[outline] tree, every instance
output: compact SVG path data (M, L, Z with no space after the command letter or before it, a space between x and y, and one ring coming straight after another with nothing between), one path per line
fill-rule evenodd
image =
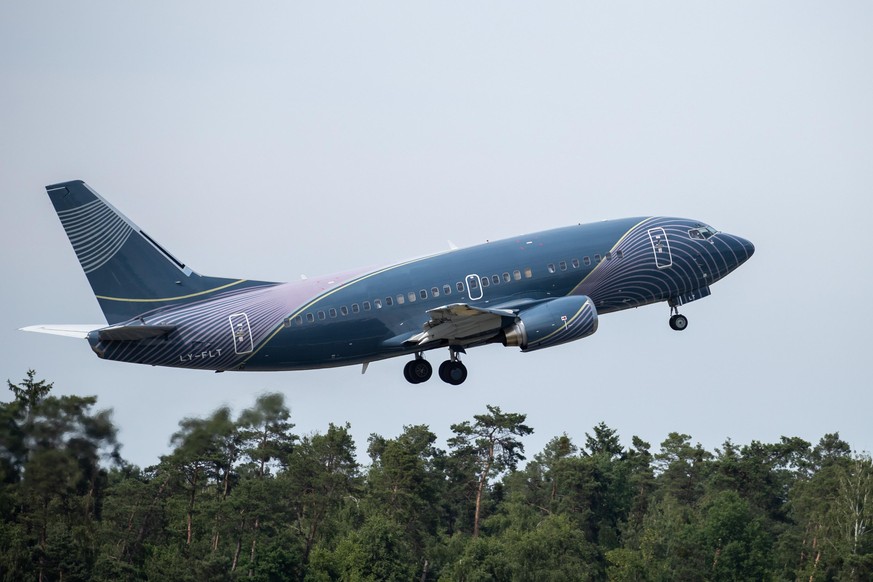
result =
M378 515L370 515L361 526L345 533L338 542L335 550L314 552L308 579L371 581L402 581L415 580L420 573L418 564L403 528L389 517Z
M444 473L439 469L445 453L433 445L437 438L425 425L404 426L403 432L396 439L387 439L375 434L370 436L368 451L373 462L367 474L367 503L372 507L372 511L384 513L405 529L416 552L423 553L426 538L435 536L440 519L441 498L444 487Z
M15 523L4 535L12 561L0 566L10 578L21 578L35 570L38 579L61 577L68 580L88 579L95 560L98 543L96 535L106 491L107 475L100 461L118 462L120 458L115 427L111 419L111 411L92 412L97 398L73 396L54 397L49 394L53 384L42 380L36 382L34 370L29 370L26 379L18 385L7 382L17 400L2 407L3 435L13 437L4 443L2 453L4 470L3 495L4 521Z
M222 482L222 474L226 475L231 469L236 456L234 447L229 448L227 443L232 443L235 430L230 411L226 406L217 410L207 419L186 418L179 422L180 430L172 435L171 442L176 447L171 454L161 457L161 468L171 474L175 488L181 489L187 499L185 515L185 546L189 549L194 541L195 526L194 521L195 511L198 494L206 491L206 487L210 481Z
M702 448L700 444L692 447L689 435L671 432L661 444L661 451L654 455L654 464L657 472L660 488L663 493L673 495L678 501L689 506L693 506L703 494L707 467L707 462L712 458L712 454Z
M338 426L331 423L326 433L304 436L289 457L287 468L278 475L284 496L291 501L294 530L303 542L303 562L308 562L310 553L322 532L323 527L331 515L347 498L355 498L359 493L359 468L355 458L355 445L350 433L350 425Z
M498 406L487 405L488 414L474 415L474 424L467 421L450 426L455 435L448 442L455 456L464 457L472 460L478 473L476 483L473 537L478 537L481 513L482 496L489 480L508 470L515 470L519 461L524 460L524 446L519 438L533 433L533 429L524 424L527 415L518 413L503 413Z
M594 435L589 435L586 431L586 443L585 447L590 455L603 455L610 459L618 456L622 454L623 448L620 443L617 431L608 427L604 422L601 422L593 428Z
M242 454L249 459L250 465L254 470L256 479L263 480L268 474L271 464L281 467L285 466L298 437L290 431L295 427L289 420L291 411L285 406L283 394L273 393L259 396L254 407L245 410L241 413L237 422L237 437ZM252 525L252 538L249 563L249 574L252 574L255 562L257 541L261 525L262 514L256 511ZM234 555L231 571L235 570L239 557L242 538L238 538L237 545Z
M791 539L801 547L789 546L793 551L788 555L797 559L797 575L807 579L821 577L826 579L867 580L873 573L873 541L870 534L870 524L873 519L873 469L869 455L852 455L844 451L845 447L837 445L838 454L821 455L822 467L813 473L810 479L798 483L791 491L791 515L796 522L799 535ZM818 447L824 448L835 442L834 435L826 435Z
M259 478L266 476L272 462L278 467L284 467L298 437L290 431L296 426L290 422L290 410L284 405L284 396L278 393L259 395L254 407L245 410L240 414L237 423L242 454L250 459Z

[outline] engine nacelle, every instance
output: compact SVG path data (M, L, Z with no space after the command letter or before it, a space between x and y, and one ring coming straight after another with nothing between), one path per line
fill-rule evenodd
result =
M562 344L589 336L597 330L598 320L597 313L592 301L588 296L580 295L552 299L521 312L513 325L505 329L503 344L507 346L517 346L526 352Z

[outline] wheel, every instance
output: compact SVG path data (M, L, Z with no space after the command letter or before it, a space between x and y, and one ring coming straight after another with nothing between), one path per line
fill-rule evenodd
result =
M414 384L418 383L412 374L412 368L414 364L414 360L413 360L406 363L404 367L403 372L404 377L409 383Z
M443 381L452 385L460 385L467 379L467 370L463 363L456 361L447 360L440 365L439 370L439 376Z
M439 365L438 371L438 375L441 380L448 383L449 381L449 369L453 362L450 360L446 360Z
M670 325L671 329L678 331L682 331L686 329L688 325L688 319L684 315L679 314L673 315L670 319Z
M409 361L404 367L404 378L411 383L416 384L427 381L432 376L432 367L429 362L420 358Z

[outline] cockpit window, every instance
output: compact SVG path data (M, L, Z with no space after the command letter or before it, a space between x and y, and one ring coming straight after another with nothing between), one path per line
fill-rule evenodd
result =
M704 240L708 239L717 233L717 231L711 227L703 225L701 225L693 229L689 230L689 234L690 238L700 240Z

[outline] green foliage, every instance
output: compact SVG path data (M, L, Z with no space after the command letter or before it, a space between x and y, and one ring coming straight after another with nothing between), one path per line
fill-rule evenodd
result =
M454 458L458 460L456 467L468 470L468 483L475 488L475 508L473 522L473 537L478 536L479 530L483 496L490 480L507 471L514 471L519 461L524 460L524 446L519 438L533 433L533 429L524 424L527 415L516 413L503 413L498 406L487 405L488 414L474 415L474 424L467 421L450 426L455 435L448 440Z
M96 411L95 397L51 396L52 386L30 370L19 384L8 383L13 399L0 407L0 580L250 580L254 581L509 580L852 580L873 580L873 459L855 452L837 433L825 434L815 446L797 437L738 445L729 440L713 452L692 444L691 436L671 432L656 451L636 436L626 448L616 430L599 422L579 446L566 434L555 437L524 466L524 438L533 432L522 413L504 413L497 405L452 426L447 451L437 448L438 435L423 425L405 426L398 436L371 435L368 443L369 467L360 467L349 425L329 425L326 430L298 437L282 395L265 394L237 416L224 407L203 418L184 418L171 440L172 450L154 466L141 470L122 461L110 411Z

